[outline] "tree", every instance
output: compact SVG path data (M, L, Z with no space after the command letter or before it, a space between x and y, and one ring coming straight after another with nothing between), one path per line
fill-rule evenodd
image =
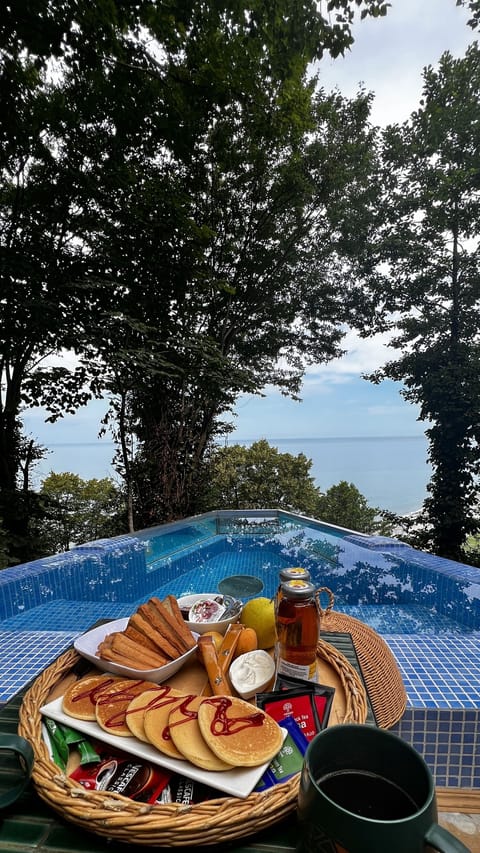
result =
M379 532L386 533L390 531L389 524L381 522L381 510L370 507L366 499L355 486L344 481L331 487L323 495L310 473L313 462L302 453L295 456L288 453L281 453L264 439L252 443L249 447L238 444L215 448L210 457L205 479L202 510L225 509L248 509L277 508L305 515L336 525L367 533Z
M298 38L287 43L280 64L276 34L265 57L264 33L249 32L245 54L246 22L228 26L228 53L214 73L209 89L212 104L197 116L199 86L203 86L205 69L197 67L198 56L208 55L213 34L227 25L214 8L209 18L203 16L187 49L193 53L187 84L171 83L189 118L188 134L159 140L157 151L139 167L138 178L115 199L93 238L91 253L107 263L110 276L116 281L122 307L107 325L102 315L98 342L117 410L124 412L139 446L134 460L123 457L122 465L136 498L136 523L142 527L196 512L202 489L202 459L214 439L225 430L222 419L242 392L260 393L267 384L277 385L286 394L298 395L305 364L327 360L340 353L341 324L359 309L353 281L351 240L355 221L357 250L363 238L361 216L355 217L369 191L371 132L367 125L370 99L364 95L351 102L322 93L313 99L313 85L305 81L306 53L299 54L297 41L307 38L302 21L295 23ZM163 87L157 94L158 112L167 109ZM269 27L268 10L262 9ZM195 132L189 127L196 117Z
M332 486L320 497L317 510L319 518L323 521L360 532L369 533L380 532L384 533L388 530L379 520L380 509L374 507L370 507L366 499L354 484L346 481L341 481L337 484Z
M310 473L312 462L303 453L293 457L290 453L281 453L264 439L252 443L250 447L235 445L215 448L210 460L210 471L206 481L205 508L216 509L278 508L311 516L317 516L320 493Z
M466 537L479 529L476 514L480 460L480 384L479 287L480 169L480 53L476 43L458 61L445 52L437 69L425 69L423 95L419 108L404 125L387 128L383 139L384 177L384 204L380 207L383 224L379 224L380 258L390 264L382 295L390 317L384 323L400 330L391 345L402 353L371 378L378 382L385 377L404 382L406 398L420 405L420 419L430 424L426 430L433 473L425 505L424 546L447 558L463 560Z
M141 446L135 472L123 453L130 491L136 491L141 523L182 515L194 506L202 457L218 426L218 419L242 390L256 390L272 379L290 391L298 389L302 358L328 358L337 351L345 295L337 294L331 256L323 272L324 291L315 286L307 244L313 232L330 237L318 224L308 172L321 171L322 138L306 152L305 143L315 123L310 105L314 86L306 80L307 64L327 51L336 56L352 44L351 25L355 13L382 15L388 6L380 0L331 0L326 13L312 0L300 5L284 0L274 8L265 0L250 8L230 2L154 5L148 0L100 0L93 5L85 0L39 1L31 15L18 3L10 3L0 24L1 122L1 303L0 497L5 526L15 535L22 532L15 506L19 457L17 441L22 405L44 405L54 419L104 390L129 402L128 420L135 424ZM47 367L45 359L68 348L82 358L76 371ZM329 173L321 185L323 204L346 191L345 181L328 190L333 178ZM332 166L343 127L328 149ZM347 134L339 155L347 154L356 137ZM359 99L352 112L364 116L366 99ZM324 117L325 147L333 124ZM283 372L277 366L278 357L286 357ZM271 315L269 303L280 309Z
M120 534L125 531L125 510L121 494L114 481L109 478L84 480L77 475L69 472L57 473L51 472L42 483L40 495L46 506L46 516L44 524L44 546L50 554L69 550L72 545Z
M469 26L470 26L474 29L478 28L480 21L480 0L456 0L456 6L463 6L468 8L472 16L468 22Z

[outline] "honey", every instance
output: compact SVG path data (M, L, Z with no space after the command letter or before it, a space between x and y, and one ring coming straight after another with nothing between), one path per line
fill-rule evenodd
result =
M315 585L309 581L301 579L296 579L281 583L281 595L278 605L276 623L278 640L276 648L278 674L282 674L313 681L317 681L316 660L316 653L319 630L319 615L315 595Z
M290 567L282 569L279 573L279 585L277 589L275 601L275 611L277 614L279 602L282 596L281 587L283 583L292 580L301 580L310 581L311 577L310 573L307 569L300 567Z

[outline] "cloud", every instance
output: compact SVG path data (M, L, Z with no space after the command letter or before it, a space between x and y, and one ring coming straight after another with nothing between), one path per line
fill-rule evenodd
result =
M351 49L344 57L333 60L325 58L318 67L320 83L327 91L337 87L348 97L354 97L361 84L375 95L371 118L374 124L384 126L389 123L405 121L418 106L423 84L422 74L425 67L429 65L436 66L443 52L448 49L455 57L463 55L468 45L476 40L476 35L467 25L469 14L465 8L456 6L455 0L393 0L386 16L378 19L368 18L356 22L353 29L355 41Z
M344 383L375 371L387 361L394 359L395 353L388 345L394 333L382 333L363 340L354 330L348 330L342 344L346 352L342 357L335 359L324 365L311 365L307 368L305 376L304 387L310 389L315 386L326 384L335 384Z

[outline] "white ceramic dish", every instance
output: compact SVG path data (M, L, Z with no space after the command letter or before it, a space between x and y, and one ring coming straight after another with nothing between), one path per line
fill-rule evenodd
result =
M235 768L229 771L217 772L203 770L186 761L174 759L162 754L152 746L133 737L121 737L110 734L104 730L94 722L78 720L69 716L62 711L62 697L60 697L40 708L42 714L54 720L77 730L105 743L170 770L234 796L245 798L250 794L268 766L270 762L255 767ZM284 739L287 733L286 729L282 729Z
M147 680L156 683L161 683L177 672L196 652L196 645L183 655L159 668L147 670L137 670L99 658L96 653L99 644L108 634L125 629L128 623L128 617L100 625L74 640L74 647L78 653L95 665L98 669L131 678ZM192 636L197 640L198 634L192 632Z
M238 621L241 614L241 608L238 613L231 617L226 619L221 619L218 621L202 622L192 622L185 619L187 625L191 631L200 634L213 630L218 632L224 634L228 626ZM217 598L223 599L222 595L218 593L212 593L198 594L199 593L182 596L177 599L180 608L182 612L190 609L197 601L205 601Z
M256 650L242 654L236 658L232 663L229 669L229 676L233 687L236 693L243 699L250 699L257 693L262 692L273 680L275 673L275 663L272 657L265 650Z

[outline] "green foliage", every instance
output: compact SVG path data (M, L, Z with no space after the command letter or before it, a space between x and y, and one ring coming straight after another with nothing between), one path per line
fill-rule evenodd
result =
M106 390L113 398L112 416L125 412L117 430L129 501L140 525L193 512L200 490L202 459L222 426L220 420L243 391L260 392L270 382L289 394L298 394L305 363L330 359L339 352L341 323L360 309L351 300L351 239L354 210L346 215L346 198L359 205L368 182L370 132L367 127L368 99L363 95L350 104L337 97L314 96L314 82L307 79L307 66L326 52L337 57L352 45L351 25L356 14L382 15L388 5L377 0L330 0L325 11L318 3L260 0L251 9L235 2L152 4L150 0L63 1L53 4L38 0L31 5L9 3L0 25L2 120L0 143L1 290L0 315L0 491L9 496L16 489L19 459L18 426L22 406L45 405L53 420ZM73 370L52 366L51 358L68 349L81 361ZM126 423L138 447L138 454L127 452ZM365 228L357 216L357 243L361 243Z
M400 355L372 377L375 382L385 377L404 382L406 398L420 406L420 419L426 421L432 477L424 507L426 523L423 532L426 547L443 556L461 561L466 537L478 529L477 505L480 456L480 341L478 320L480 305L478 282L480 213L478 166L480 155L480 53L477 45L471 46L463 59L454 59L448 52L443 55L437 69L425 69L423 97L419 108L404 125L387 128L383 141L384 177L383 200L379 207L379 260L390 265L381 294L386 311L383 328L393 327L399 331L392 343Z
M119 534L125 531L125 511L121 493L115 483L109 478L84 480L77 475L69 472L57 473L51 472L42 483L40 497L44 502L46 513L44 524L44 539L47 552L52 553L67 551L73 545Z
M369 506L365 498L354 485L343 481L331 487L323 495L310 474L313 461L301 453L295 456L288 453L281 453L264 439L252 443L248 448L238 444L215 449L212 454L204 492L204 510L227 509L277 508L298 513L361 532L388 532L389 528L381 526L378 519L379 510Z
M270 446L266 440L262 439L247 447L239 444L215 449L211 458L211 474L207 481L206 495L205 499L209 509L224 508L240 509L255 508L279 508L311 516L316 516L320 494L310 473L312 462L303 453L296 456L286 453L280 453L277 448Z
M378 509L369 506L366 499L354 484L346 481L340 481L339 483L330 487L320 498L318 510L320 518L324 521L359 532L372 533L378 527L377 523Z
M9 562L8 538L2 523L2 519L0 517L0 570L9 566Z
M468 23L473 29L477 29L480 23L480 0L456 0L456 5L466 7L470 12L472 16L469 20Z

